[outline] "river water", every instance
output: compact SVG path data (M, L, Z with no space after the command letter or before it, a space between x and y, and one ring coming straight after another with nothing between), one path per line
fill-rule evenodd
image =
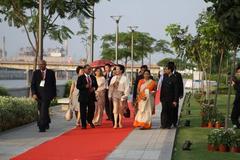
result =
M0 80L0 86L6 88L18 88L27 87L27 81L25 80ZM68 80L57 80L57 85L65 84L67 81Z

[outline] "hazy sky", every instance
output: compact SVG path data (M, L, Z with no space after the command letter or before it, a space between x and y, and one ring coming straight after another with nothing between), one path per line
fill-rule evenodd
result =
M189 25L190 29L190 32L195 33L195 21L198 17L199 13L206 9L207 5L203 0L111 0L110 2L106 0L102 0L102 2L96 5L95 12L96 16L95 25L95 32L99 39L95 44L95 59L99 58L101 51L101 44L100 37L105 34L110 33L115 33L116 23L109 17L112 15L124 15L120 21L120 31L126 31L128 30L127 26L131 25L135 25L139 26L138 31L149 32L154 38L159 39L169 39L166 37L165 30L166 26L172 23L178 23L182 25ZM0 43L2 47L2 38L5 34L6 38L6 49L8 53L8 56L12 56L16 54L21 47L30 46L25 33L22 29L17 29L9 26L4 22L0 24ZM69 41L69 53L74 59L78 59L81 57L85 57L85 51L79 37L73 36ZM70 21L70 22L66 20L62 21L62 19L59 23L69 24L67 25L75 32L79 30L79 26L76 20ZM44 48L62 46L62 45L47 38L44 41ZM163 58L163 55L160 53L156 53L153 57L153 62L156 62Z

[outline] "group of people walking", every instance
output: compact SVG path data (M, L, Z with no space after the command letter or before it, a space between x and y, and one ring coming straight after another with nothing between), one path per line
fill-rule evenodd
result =
M123 113L128 104L128 101L130 93L130 83L125 73L125 66L118 64L112 69L110 64L105 64L104 69L98 67L93 70L90 65L80 66L76 67L76 75L73 79L69 95L70 103L74 110L76 117L76 126L81 126L82 129L87 129L88 124L92 129L96 126L102 125L104 110L107 116L107 120L111 120L113 124L113 128L123 128ZM143 129L149 129L152 125L152 115L155 114L155 105L154 100L156 92L160 91L162 107L161 118L161 128L170 128L173 126L177 127L179 99L183 97L183 83L181 74L176 71L176 67L173 62L169 62L166 66L163 73L160 74L159 81L155 81L150 71L146 65L141 66L141 70L137 75L133 87L133 97L132 101L135 110L133 127L139 127ZM56 81L54 72L51 70L46 68L46 61L43 60L39 62L39 70L36 70L33 74L31 89L33 97L38 103L38 109L39 113L38 126L40 132L45 132L49 127L50 120L49 111L48 111L51 100L56 97Z
M122 65L116 65L114 69L111 71L111 64L105 64L103 72L102 68L98 67L93 70L90 65L85 65L84 67L78 66L76 70L77 76L73 81L70 91L70 101L76 113L76 118L77 120L76 125L79 126L81 121L81 128L86 129L88 123L92 129L96 126L102 125L103 114L105 110L107 116L107 120L111 120L113 123L113 128L123 128L122 121L124 107L128 104L127 103L130 89L128 80L124 73L126 68Z
M182 77L180 73L176 71L176 67L173 62L169 62L164 69L164 72L161 74L159 74L159 79L158 84L156 83L151 75L150 71L145 65L141 67L140 73L137 77L135 83L133 95L133 100L135 108L135 112L136 114L134 124L135 127L141 127L142 129L146 129L151 128L152 124L152 115L155 114L155 107L154 98L156 91L160 91L160 100L162 104L161 119L161 128L166 128L170 129L172 126L177 127L179 102L179 99L183 97L183 93L184 91L183 86L183 82Z

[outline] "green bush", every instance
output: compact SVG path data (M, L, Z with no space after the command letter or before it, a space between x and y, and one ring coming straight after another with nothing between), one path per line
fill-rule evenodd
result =
M64 97L69 97L70 88L71 88L72 81L68 81L65 85Z
M226 84L226 75L224 74L222 74L220 78L220 83L222 84ZM213 74L210 76L210 80L218 82L218 74Z
M222 86L224 85L220 86L219 85L219 89L218 93L221 94L226 94L224 95L228 94L228 86ZM232 85L231 87L231 94L235 94L235 91ZM212 92L214 95L216 91L216 88L214 88L214 90Z
M49 107L54 106L58 105L57 98L55 98L51 101L50 105L51 106Z
M0 131L6 130L12 128L35 121L37 118L37 111L36 102L31 99L25 98L5 97L0 96Z
M6 89L5 88L0 86L0 96L9 96L9 95Z

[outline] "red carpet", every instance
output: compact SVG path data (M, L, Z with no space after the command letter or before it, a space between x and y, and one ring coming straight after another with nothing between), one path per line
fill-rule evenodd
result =
M155 97L155 106L157 106L160 102L160 90L157 90Z
M73 129L57 137L29 150L24 153L17 156L10 160L98 160L105 159L107 155L111 153L125 138L132 130L133 118L123 119L124 128L120 129L112 129L112 121L104 121L102 126L98 127L94 129L89 128L89 126L87 130L82 130L79 128ZM131 118L133 115L131 111L131 113Z

